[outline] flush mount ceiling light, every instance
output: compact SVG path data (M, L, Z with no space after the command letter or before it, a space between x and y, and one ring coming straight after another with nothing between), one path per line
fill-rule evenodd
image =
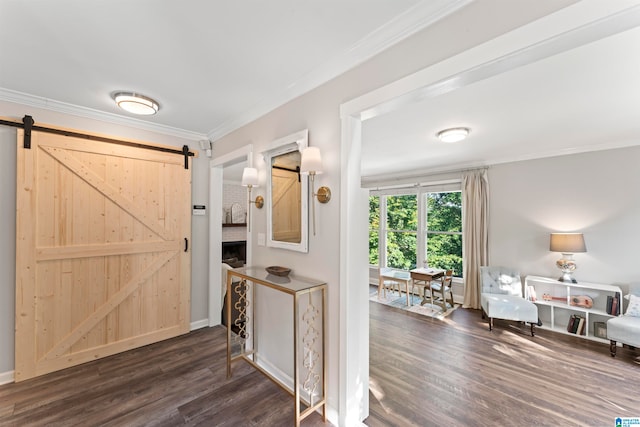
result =
M468 135L470 131L469 128L461 127L456 128L451 128L443 130L437 133L437 136L441 141L449 143L457 142L465 139Z
M159 109L159 104L154 100L148 97L132 92L117 92L113 94L113 98L118 106L128 112L139 115L154 115Z

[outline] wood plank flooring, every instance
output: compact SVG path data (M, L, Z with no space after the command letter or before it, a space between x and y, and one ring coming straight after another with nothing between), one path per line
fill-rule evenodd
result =
M370 415L364 422L369 426L613 426L616 416L640 416L640 367L632 361L640 352L620 348L616 358L610 358L607 345L540 330L533 339L526 328L497 320L492 333L478 311L459 309L442 321L370 302ZM234 376L225 379L226 330L222 327L200 329L183 336L16 384L0 385L0 426L289 426L293 424L293 401L291 396L243 361L234 362ZM325 426L320 416L314 413L302 426Z
M232 379L226 379L226 329L221 326L194 331L186 335L22 382L0 386L0 426L249 426L289 426L294 424L294 401L291 396L244 361L234 361ZM313 414L304 420L304 426L328 426L319 414Z
M535 338L530 336L528 327L496 319L494 329L489 333L487 321L481 319L480 311L458 309L442 321L370 302L370 415L364 422L369 426L599 426L614 426L616 417L640 417L640 366L632 361L640 352L620 347L616 358L610 357L608 344L589 341L549 331L537 330Z

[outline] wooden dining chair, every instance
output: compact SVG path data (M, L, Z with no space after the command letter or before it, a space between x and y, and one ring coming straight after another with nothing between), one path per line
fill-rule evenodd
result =
M433 305L435 295L435 303L441 304L443 309L443 313L447 311L447 301L446 297L448 292L450 297L449 301L452 309L454 305L452 289L453 270L449 269L450 270L446 270L445 274L441 277L440 282L434 280L430 285L431 299L431 304Z

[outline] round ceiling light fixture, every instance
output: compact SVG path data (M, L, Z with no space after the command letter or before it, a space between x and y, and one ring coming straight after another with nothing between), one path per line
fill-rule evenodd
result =
M459 127L455 128L451 128L443 130L437 133L437 136L441 141L449 143L457 142L463 140L469 135L470 129L465 127Z
M115 92L112 97L118 106L128 112L139 115L152 115L158 112L159 108L159 104L151 98L132 92Z

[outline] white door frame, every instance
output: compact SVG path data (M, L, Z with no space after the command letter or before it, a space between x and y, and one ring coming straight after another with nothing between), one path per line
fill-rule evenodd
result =
M209 239L209 280L208 313L208 323L209 327L221 324L221 312L223 304L222 297L222 284L220 280L222 272L221 262L222 258L222 225L223 185L223 172L224 166L247 161L249 168L253 162L253 145L249 144L241 148L211 160L210 165L210 180L209 184L210 192L210 219L209 228L210 232ZM247 265L251 265L252 255L252 233L248 232L246 239L246 259Z
M339 425L357 425L369 415L369 365L368 303L368 260L359 254L367 253L368 219L367 190L362 188L361 180L362 122L366 120L474 83L525 64L583 45L604 34L614 34L632 26L640 25L640 6L635 6L625 13L615 14L629 5L625 3L583 1L566 8L545 19L539 20L386 85L340 105L341 139L340 251L341 255L340 273L339 378Z

